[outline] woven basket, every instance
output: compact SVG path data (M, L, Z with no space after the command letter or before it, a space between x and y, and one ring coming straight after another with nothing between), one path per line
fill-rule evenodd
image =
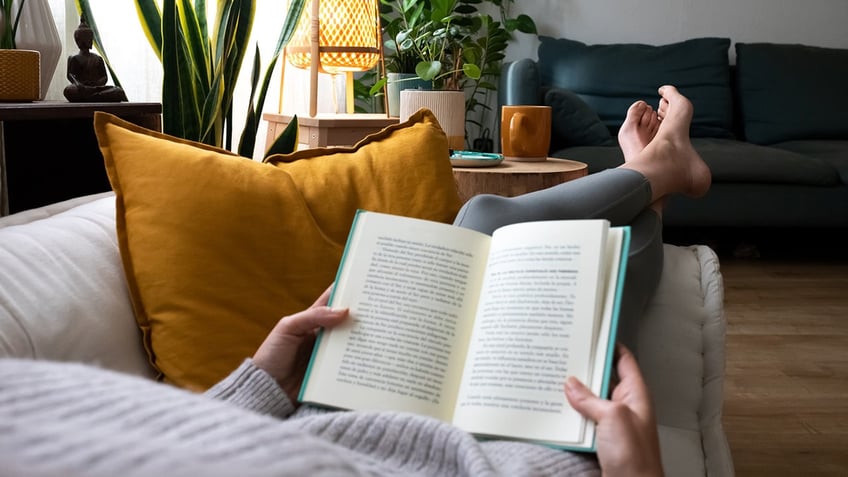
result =
M40 52L32 50L8 49L0 49L0 101L34 101L40 99Z

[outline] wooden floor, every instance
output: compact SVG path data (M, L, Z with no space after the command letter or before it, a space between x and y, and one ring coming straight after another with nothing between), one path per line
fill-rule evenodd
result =
M736 470L737 476L848 476L848 261L842 260L834 264L817 260L779 259L743 259L721 258L721 270L725 280L726 314L728 319L724 423Z

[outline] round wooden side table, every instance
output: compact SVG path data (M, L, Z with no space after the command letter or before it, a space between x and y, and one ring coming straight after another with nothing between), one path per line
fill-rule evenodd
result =
M587 175L587 165L581 162L555 158L549 158L545 161L531 162L504 161L496 167L453 167L453 173L461 200L465 202L474 195L486 193L510 197L546 188Z

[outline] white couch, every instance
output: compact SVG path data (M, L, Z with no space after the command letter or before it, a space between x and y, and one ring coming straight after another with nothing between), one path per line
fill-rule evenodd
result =
M115 230L115 206L112 192L72 200L0 218L0 357L19 357L91 363L111 369L152 378L155 374L147 361L135 323L121 263ZM735 472L722 426L725 318L723 311L723 286L717 256L705 246L681 247L665 245L665 262L662 279L638 334L639 361L655 401L664 467L668 476L730 476Z

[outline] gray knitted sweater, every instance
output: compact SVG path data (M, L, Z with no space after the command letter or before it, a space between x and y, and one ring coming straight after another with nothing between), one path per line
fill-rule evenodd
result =
M325 412L303 406L297 412L273 379L248 360L223 381L204 394L195 394L163 384L85 365L0 358L0 476L272 476L295 475L490 476L598 475L597 461L590 455L568 453L530 444L502 441L479 442L459 429L426 417L388 412Z

